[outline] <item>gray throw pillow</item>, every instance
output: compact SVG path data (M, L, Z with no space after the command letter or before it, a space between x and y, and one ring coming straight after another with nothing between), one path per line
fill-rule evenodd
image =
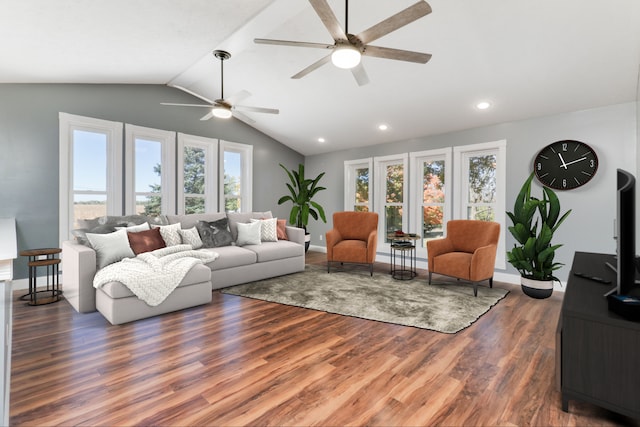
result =
M234 240L229 229L228 220L227 218L223 218L216 221L207 222L205 221L199 221L196 227L202 241L204 248L211 248L215 247L228 246L232 244Z

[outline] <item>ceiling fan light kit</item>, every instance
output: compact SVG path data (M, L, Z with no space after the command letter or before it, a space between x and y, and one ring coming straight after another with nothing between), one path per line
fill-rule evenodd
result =
M344 69L350 69L356 67L360 63L361 59L361 54L359 50L355 47L347 44L339 45L332 51L331 58L332 62L336 67Z
M213 116L219 118L223 119L227 119L231 117L232 113L230 109L225 108L221 106L216 106L212 108L211 113Z

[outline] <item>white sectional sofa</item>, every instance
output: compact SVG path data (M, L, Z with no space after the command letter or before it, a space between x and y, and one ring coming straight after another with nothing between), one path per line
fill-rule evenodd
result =
M96 220L83 230L75 230L76 240L62 242L62 281L65 297L76 311L83 313L98 311L113 324L119 324L211 302L212 297L211 290L262 279L303 271L305 266L304 229L286 226L287 240L268 241L240 246L235 243L238 238L238 224L272 217L270 212L249 213L222 213L179 215L171 215L153 218L139 216L117 217L106 217ZM226 217L234 243L226 246L202 248L196 250L214 252L219 255L212 263L194 265L178 286L161 304L152 307L140 299L124 285L117 281L108 283L96 289L93 285L93 280L98 270L96 251L86 241L85 234L94 232L109 233L118 225L125 226L147 222L157 225L181 224L181 230L192 229L201 221L212 223Z

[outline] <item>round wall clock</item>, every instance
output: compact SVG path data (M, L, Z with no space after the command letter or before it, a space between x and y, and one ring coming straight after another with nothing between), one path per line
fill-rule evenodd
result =
M549 144L540 151L535 158L534 165L535 174L540 183L549 188L560 190L567 190L574 189L583 185L590 181L596 173L598 168L598 159L594 150L588 145L582 142L573 140L563 140Z

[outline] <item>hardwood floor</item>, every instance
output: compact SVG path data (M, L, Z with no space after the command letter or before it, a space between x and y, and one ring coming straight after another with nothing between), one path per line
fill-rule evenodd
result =
M99 313L77 314L66 301L32 308L17 300L14 304L13 348L10 412L12 425L298 425L450 425L537 425L640 425L635 421L589 405L571 400L569 413L562 412L559 392L555 388L555 331L561 304L561 294L543 301L526 298L515 285L494 284L512 291L472 326L454 335L329 314L213 292L212 304L119 326L111 326ZM309 252L306 262L324 265L325 254ZM388 274L388 264L378 264L374 274ZM365 269L354 269L353 274L369 274ZM427 279L422 270L417 280Z

